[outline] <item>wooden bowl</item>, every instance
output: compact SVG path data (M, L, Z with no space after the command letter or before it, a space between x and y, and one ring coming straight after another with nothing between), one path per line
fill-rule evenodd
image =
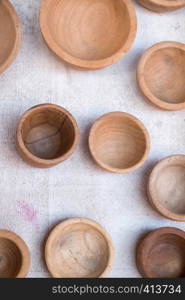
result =
M174 155L166 158L162 160L156 165L151 173L149 180L148 187L148 193L149 199L153 207L160 213L164 216L170 219L178 221L185 221L185 155Z
M55 227L50 234L47 240L45 248L45 258L48 269L52 276L58 278L83 278L104 277L110 270L113 262L114 254L114 250L111 239L104 229L97 223L91 220L83 218L72 218L62 222Z
M137 71L137 76L139 85L143 93L149 101L156 105L160 108L166 110L180 110L185 108L185 44L180 43L176 42L162 42L156 44L147 50L142 56L139 63Z
M117 61L128 52L135 38L137 28L137 24L134 6L132 4L130 0L98 0L94 1L90 0L42 0L40 11L40 23L41 31L46 42L49 47L60 58L74 66L86 69L97 69L105 67L112 64Z
M27 274L29 270L30 262L30 256L28 248L24 241L18 236L14 233L6 230L0 230L0 278L21 278L26 277Z
M179 229L171 227L164 227L153 231L148 234L139 242L137 250L136 261L139 270L143 277L152 278L176 278L185 277L185 232Z
M185 7L185 0L138 0L139 3L150 10L157 12L165 12L177 10L181 8Z
M144 126L138 119L131 115L127 113L121 112L113 112L104 115L97 120L92 127L90 131L89 140L89 145L90 151L93 157L97 164L106 170L111 172L118 173L127 173L136 169L140 167L145 161L148 155L150 147L150 142L149 135L146 128Z
M21 36L20 24L19 19L13 7L8 0L1 0L0 3L0 73L4 71L9 67L17 55L19 48L20 48Z
M50 104L43 104L41 105L35 106L30 109L24 113L19 122L17 132L17 147L20 154L25 161L33 166L40 168L48 168L56 165L60 163L69 158L69 157L75 150L79 142L80 135L78 126L75 120L71 114L66 110L58 105Z

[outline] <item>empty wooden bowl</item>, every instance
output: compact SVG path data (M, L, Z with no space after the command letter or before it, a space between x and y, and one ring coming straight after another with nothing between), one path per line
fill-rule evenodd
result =
M157 12L165 12L177 10L181 8L185 7L185 0L138 0L139 3L150 10Z
M29 270L30 262L30 256L28 248L24 241L18 236L14 233L6 230L0 230L0 278L22 278L26 276Z
M105 67L114 63L127 53L133 42L136 34L137 24L134 6L132 4L130 0L72 0L42 0L40 11L40 25L42 34L47 44L56 55L65 61L77 67L88 69L97 69Z
M185 232L179 229L171 227L164 227L153 231L148 234L139 242L137 250L136 261L138 268L143 277L152 278L176 278L185 277Z
M81 218L71 218L62 222L55 227L50 234L47 240L45 248L45 258L48 269L54 278L70 278L74 277L79 278L104 277L110 270L113 262L114 250L111 239L105 230L97 223L89 219Z
M50 104L44 104L33 107L24 113L19 122L17 132L17 147L20 154L24 160L33 166L41 168L46 168L54 166L62 162L68 158L75 150L79 142L79 137L80 135L78 126L75 120L71 114L66 110L58 105Z
M170 219L178 221L185 221L185 155L174 155L166 158L162 160L156 165L151 173L149 180L148 187L148 193L149 199L153 207L160 213L164 216Z
M137 73L138 82L141 90L148 100L162 109L167 110L180 110L185 108L185 44L180 43L176 42L163 42L156 44L147 50L142 56L139 63Z
M121 112L113 112L104 115L97 120L92 127L90 131L89 138L89 145L90 151L93 157L97 164L106 170L111 172L118 173L127 173L136 169L142 165L145 161L148 155L150 147L150 142L149 135L146 128L144 126L138 119L131 115L127 113Z
M4 71L8 68L13 61L17 55L20 45L21 38L20 25L19 19L13 7L8 0L1 0L0 3L0 73Z

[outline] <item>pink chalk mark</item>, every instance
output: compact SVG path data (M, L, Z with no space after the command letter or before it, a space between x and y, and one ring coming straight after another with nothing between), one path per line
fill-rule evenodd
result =
M22 217L27 221L35 225L38 230L39 228L38 220L37 213L37 212L31 204L27 203L24 201L20 201L18 202L19 210L19 211Z

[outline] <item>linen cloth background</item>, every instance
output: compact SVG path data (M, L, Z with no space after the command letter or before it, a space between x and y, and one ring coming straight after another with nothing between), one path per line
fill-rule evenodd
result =
M40 1L36 0L11 0L21 20L23 37L21 50L14 64L4 73L0 75L0 213L0 228L12 230L21 236L27 243L30 249L32 257L31 268L28 277L49 277L48 273L42 258L43 242L50 229L61 220L68 217L86 217L94 219L105 227L112 237L116 251L115 263L109 277L140 277L135 265L135 249L138 239L144 232L163 226L174 226L185 229L185 224L171 221L162 217L153 210L147 201L146 192L146 185L151 168L160 159L168 155L185 152L185 116L184 111L176 112L168 112L160 110L144 100L137 86L135 73L138 60L141 54L146 48L159 41L170 40L185 42L185 10L159 15L143 8L134 2L137 11L138 21L138 30L137 37L131 51L119 62L107 68L96 71L82 71L76 70L60 61L47 47L40 34L38 18ZM81 141L78 149L70 159L54 168L44 170L33 168L23 162L15 150L15 135L18 119L23 112L34 105L46 102L55 103L65 107L74 115L80 127L81 133ZM117 110L128 112L139 118L149 130L151 141L151 151L148 159L144 166L132 173L124 175L111 174L99 168L90 157L87 144L88 131L95 119L105 113Z

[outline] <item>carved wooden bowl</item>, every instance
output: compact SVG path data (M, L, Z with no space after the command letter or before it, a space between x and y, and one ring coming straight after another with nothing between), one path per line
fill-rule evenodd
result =
M44 104L33 107L24 113L19 122L17 132L17 147L20 154L25 161L33 166L41 168L46 168L54 166L62 162L68 158L75 150L79 142L80 135L78 126L75 120L71 114L66 110L58 105L50 104Z
M136 169L140 167L145 161L148 155L150 147L150 142L149 135L146 129L140 120L129 114L122 112L113 112L104 115L97 120L92 127L90 131L89 138L89 145L90 151L93 157L97 164L106 170L111 172L118 173L127 173Z
M135 10L130 0L61 0L42 0L40 11L40 25L43 36L47 44L56 55L65 61L77 67L88 69L97 69L105 67L114 63L127 53L131 46L135 37L137 25Z
M91 220L83 218L72 218L62 222L55 227L50 234L47 240L45 248L45 257L47 266L53 277L60 278L70 278L74 277L77 278L104 277L110 270L113 262L114 250L111 239L105 230L97 223Z
M185 109L185 44L180 43L176 42L163 42L156 44L144 52L141 58L138 66L137 75L139 85L143 93L149 101L156 105L160 108L166 110L178 110Z
M8 0L1 0L0 3L0 73L6 70L11 64L17 55L20 45L21 38L20 25L19 19L13 7Z
M157 12L165 12L177 10L181 8L185 7L185 0L138 0L139 3L150 10Z
M138 268L143 277L154 278L176 278L185 277L185 232L179 229L171 227L164 227L153 231L148 234L139 242L137 250L136 260Z

